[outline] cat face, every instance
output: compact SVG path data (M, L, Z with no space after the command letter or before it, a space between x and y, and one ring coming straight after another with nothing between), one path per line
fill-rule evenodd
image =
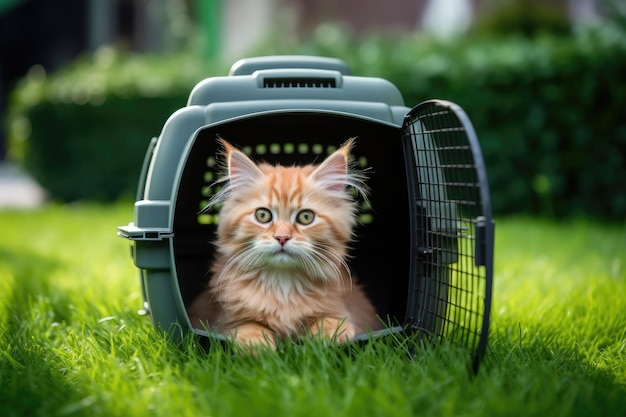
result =
M257 165L243 153L224 141L229 181L220 197L223 201L218 228L217 251L228 259L242 272L257 270L297 270L311 276L322 278L338 274L345 265L347 246L351 238L356 221L356 207L350 192L346 190L347 186L358 186L363 191L362 178L348 170L348 156L354 141L350 140L318 165L293 166L289 167L264 164Z

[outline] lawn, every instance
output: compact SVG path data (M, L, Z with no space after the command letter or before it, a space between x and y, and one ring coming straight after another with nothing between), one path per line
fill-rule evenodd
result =
M411 360L405 349L415 340L373 341L361 348L341 349L314 342L284 345L281 350L254 357L235 355L223 348L201 349L192 337L179 346L172 345L153 329L148 319L137 314L141 298L137 272L130 259L128 242L116 237L116 227L132 219L132 203L105 206L92 205L52 206L32 211L0 211L0 416L262 416L572 416L626 416L626 226L601 224L582 220L559 223L522 218L497 219L493 310L488 351L477 375L468 373L468 353L464 348L446 343L422 349Z

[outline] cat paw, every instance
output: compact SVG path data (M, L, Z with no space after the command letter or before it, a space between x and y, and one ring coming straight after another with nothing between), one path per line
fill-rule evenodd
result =
M266 349L276 350L276 341L273 332L264 326L254 323L250 323L248 324L243 324L235 328L232 333L237 344L246 351L255 352L259 350Z
M348 322L344 319L326 317L316 321L311 327L311 332L316 335L320 335L325 338L335 342L342 343L350 341L353 339L356 333L354 325Z

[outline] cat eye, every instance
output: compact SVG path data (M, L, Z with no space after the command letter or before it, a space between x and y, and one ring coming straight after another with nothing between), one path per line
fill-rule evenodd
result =
M312 223L315 217L314 211L306 209L301 211L297 213L296 219L297 223L304 225L308 225Z
M271 221L272 219L272 214L270 210L266 208L257 208L255 212L255 219L261 223L267 223Z

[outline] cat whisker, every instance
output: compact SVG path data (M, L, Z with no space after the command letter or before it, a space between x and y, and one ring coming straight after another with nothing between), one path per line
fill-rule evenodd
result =
M233 256L229 258L219 274L214 277L217 284L225 280L232 280L237 278L242 279L247 277L251 265L255 264L255 263L262 254L254 253L258 251L251 247L249 247L237 253ZM215 295L220 296L222 285L214 285L213 287L218 289ZM242 243L237 246L245 247L246 243Z
M314 277L319 277L325 282L335 281L343 285L343 279L341 279L344 270L350 281L350 285L352 288L352 277L348 266L343 257L328 249L320 246L306 252L300 256L302 264L305 268L306 272Z
M318 255L309 256L308 254L304 256L301 256L301 260L304 267L306 273L311 276L321 278L324 282L328 281L327 276L327 271L322 267L321 263L317 258L320 256ZM322 262L325 264L328 262Z
M245 249L231 259L227 265L227 268L233 268L233 273L235 271L238 276L242 273L248 272L256 266L259 265L260 261L265 257L264 253L260 250L254 247L250 247Z
M323 247L318 248L318 253L326 258L336 272L339 277L343 275L341 269L343 269L349 279L350 285L350 291L352 291L352 283L353 285L352 275L349 267L345 258L339 255L335 252ZM340 281L343 283L343 280Z

